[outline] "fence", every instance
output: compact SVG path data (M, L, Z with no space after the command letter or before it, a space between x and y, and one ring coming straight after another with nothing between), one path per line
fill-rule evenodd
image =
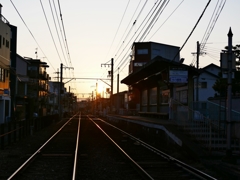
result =
M10 121L6 123L2 124L0 124L0 149L4 149L5 146L18 141L28 136L31 136L33 133L38 131L46 127L59 120L58 114L54 115L52 115L35 118L31 118L19 121Z
M173 118L172 118L181 129L199 143L200 143L207 149L211 151L215 149L220 150L226 150L226 117L223 110L226 107L219 107L219 104L215 104L209 101L203 102L193 102L189 107L175 100L173 100L172 110L172 114ZM236 136L232 132L231 141L231 146L232 150L238 150L239 152L240 147L239 142L240 144L240 138ZM240 113L236 112L237 111L232 111L232 121L236 124L240 122ZM237 126L233 126L232 130L236 129Z

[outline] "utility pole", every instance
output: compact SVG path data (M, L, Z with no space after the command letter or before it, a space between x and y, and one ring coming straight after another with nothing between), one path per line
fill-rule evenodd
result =
M111 70L109 74L110 74L111 78L111 87L110 100L110 104L112 107L113 103L112 97L113 93L113 81L114 75L113 74L114 64L114 60L115 59L111 58L111 64L101 64L101 68L103 66L107 66L105 65L110 66L111 66Z
M197 104L198 106L199 96L199 76L197 76L196 83L197 84L196 89L196 98ZM196 68L199 69L199 63L200 49L200 45L198 40L197 42L197 64Z
M72 97L70 93L70 89L71 89L69 85L69 95L67 99L68 105L68 113L71 114L70 111L71 113L70 106L70 102L72 102L72 99L70 99L70 97L73 98ZM73 106L73 103L72 104Z
M93 96L93 92L92 90L92 112L94 115L94 104L93 103L94 103L93 99L94 95Z
M119 69L118 67L117 81L117 112L119 112L119 98L120 100L119 93Z
M58 93L57 94L58 94L58 96L57 99L59 100L57 102L58 102L58 109L57 110L58 110L58 113L60 115L60 79L59 79L59 75L60 73L58 68L56 73L57 73L57 82L58 82ZM57 107L54 107L54 111L56 110L55 108ZM60 118L60 117L59 117ZM60 120L60 119L59 120Z
M98 89L98 83L96 83L96 94L95 107L95 113L97 113L97 103Z
M63 113L62 115L63 106L62 108L63 102L62 101L62 97L61 97L63 93L63 88L64 88L62 80L63 80L63 69L63 65L61 62L60 67L60 84L59 88L60 100L60 107L59 105L60 110L59 114L60 118L61 121L62 119L62 117ZM64 67L65 68L74 69L71 67Z
M60 111L59 109L60 122L62 119L62 96L61 98L62 94L62 90L63 92L62 87L62 80L63 76L62 78L63 74L63 65L61 62L60 67L60 80L59 91L60 99L59 97L60 101L60 107L59 105Z
M114 78L113 74L113 70L114 64L113 60L114 60L112 57L111 62L111 98L113 94L113 76Z
M196 69L199 69L199 64L200 50L200 45L198 40L197 42L197 52L192 53L192 54L196 54L196 59L197 57L196 64ZM194 95L195 98L194 99L195 101L199 101L199 76L197 76L196 79L196 85L195 83L196 91L196 95Z
M227 119L226 124L227 122L227 149L226 154L227 156L231 156L232 155L231 144L231 120L232 102L232 39L233 35L230 27L228 34L227 33L228 37L228 80L227 103Z

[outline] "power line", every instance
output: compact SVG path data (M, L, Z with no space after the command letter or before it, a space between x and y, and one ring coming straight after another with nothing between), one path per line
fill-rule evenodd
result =
M68 58L69 60L70 66L73 66L71 62L71 58L68 44L67 40L66 33L63 20L62 14L61 10L60 1L58 0L58 4L60 16L62 24L63 31L64 35L65 39L64 37L66 46ZM74 71L72 71L72 74L74 78Z
M209 37L210 37L211 33L212 32L219 17L222 11L224 6L225 6L226 0L224 0L224 3L223 0L221 0L220 5L219 2L219 0L218 1L213 12L208 25L205 32L201 42L200 45L200 55L203 50L206 44ZM219 5L218 7L218 3Z
M153 24L155 19L157 18L159 13L160 13L164 6L164 4L168 1L166 0L163 2L161 1L157 3L157 1L154 5L145 18L142 23L139 27L136 32L140 29L144 22L145 22L145 24L142 29L138 34L134 41L135 42L138 37L144 29L145 28L145 30L140 39L141 42L141 40L150 28L152 24ZM124 59L127 54L127 52L125 55L119 63L120 64ZM148 27L146 28L144 27L148 24ZM133 36L129 42L131 42L131 41L134 36ZM147 23L151 20L151 22L149 24ZM155 6L155 10L154 8ZM153 19L152 17L153 15ZM147 19L148 17L148 21ZM123 62L122 64L124 64ZM117 67L118 69L118 66ZM120 66L119 67L120 69Z
M180 6L184 1L185 0L182 0L179 4L167 18L155 32L149 39L151 39L159 30L167 21L175 12Z
M201 53L201 51L204 47L207 41L210 36L211 32L212 32L217 21L222 11L224 6L225 6L226 0L223 3L223 0L221 0L221 2L218 9L216 13L215 12L217 7L218 5L218 3L217 3L211 18L208 26L203 37L203 38L201 42L201 46L200 51ZM215 13L215 16L213 19L214 14Z
M63 19L61 11L60 3L59 0L58 1L59 11L62 24L64 36L65 37L65 41L67 49L69 59L70 63L71 66L71 59L69 50L67 40L66 34L64 26Z
M20 14L16 7L12 1L13 0L10 0L14 8L19 16L26 27L33 38L36 43L38 47L38 49L39 47L41 51L43 54L45 58L46 56L46 58L48 62L54 70L55 71L56 71L54 67L48 59L47 57L40 46L36 39L31 31L28 27L24 20Z
M113 43L114 42L119 30L123 20L125 16L125 14L130 2L130 0L129 0L125 9L122 17L119 25L114 37L112 42L110 46L110 48L108 52L111 50ZM112 60L110 60L106 63L108 63Z
M132 43L132 39L133 39L135 35L142 26L146 20L147 18L150 14L156 5L157 3L156 1L153 6L147 15L142 22L138 28L135 32L131 39L130 39L123 49L121 53L118 57L120 57L123 52L127 46L128 46L131 41ZM119 62L120 65L121 61L123 61L124 58L122 58L123 59ZM144 8L145 6L147 4L144 4ZM134 42L136 40L135 38ZM130 50L127 52L128 53Z
M115 63L117 62L118 58L115 58L120 50L122 46L125 42L129 35L132 29L135 25L138 19L143 11L144 7L145 7L148 0L146 0L140 11L137 16L137 17L133 23L131 28L130 29L128 33L123 41L121 40L119 41L122 42L121 46L119 47L117 52L116 52L114 57ZM139 3L129 23L129 24L131 23L134 16L140 4L141 3ZM118 57L120 57L124 50L125 50L126 46L125 47L121 53ZM124 36L126 31L125 31L121 39L124 39L123 38ZM128 43L129 44L131 42L131 39ZM156 4L155 2L154 6ZM132 39L134 37L130 38ZM121 63L120 61L119 64ZM129 25L128 26L129 28ZM127 28L126 29L127 31ZM125 55L126 57L126 54Z
M40 3L45 17L46 23L47 21L48 28L50 32L52 39L53 42L56 50L59 58L62 63L62 61L58 51L54 38L49 24L48 21L44 8L41 0L40 1Z
M152 25L149 30L146 34L145 38L143 38L143 42L147 36L151 31L151 30L154 26L158 20L163 11L166 7L167 5L170 1L171 0L169 0L166 5L164 5L163 9L161 11L157 16L156 20L153 21L155 21Z
M52 8L51 1L49 0L49 3L52 15L55 28L59 42L63 56L65 60L67 67L68 65L68 64L66 60L65 55L63 51L62 43L61 42L58 31L55 19Z
M202 13L199 18L194 27L187 38L182 46L179 50L178 52L173 59L174 60L183 48L191 36L197 26L205 12L211 1L212 0L209 0Z
M138 14L137 17L134 22L133 22L131 27L123 41L122 40L126 32L126 30L124 33L120 41L121 45L118 49L117 47L118 51L114 54L116 55L113 57L117 57L116 56L124 43L125 43L126 40L130 34L130 33L135 25L136 25L137 21L143 10L146 5L147 1L148 0L146 0L142 8ZM134 16L139 6L141 1L140 1L131 19L129 22L129 23L126 29L127 31L127 29L131 23Z
M134 43L143 30L145 28L152 17L157 9L160 5L162 1L160 1L157 5L154 10L153 9L153 8L150 10L146 17L143 21L143 23L141 25L144 23L145 22L145 25L144 25L142 29L138 34L134 41ZM144 21L147 19L147 16L148 18L148 20L146 22ZM156 3L155 3L153 7L156 5ZM153 10L152 14L151 12ZM140 28L142 26L138 27ZM151 13L151 15L149 14ZM149 16L150 15L150 17L148 17ZM140 43L140 40L139 41Z

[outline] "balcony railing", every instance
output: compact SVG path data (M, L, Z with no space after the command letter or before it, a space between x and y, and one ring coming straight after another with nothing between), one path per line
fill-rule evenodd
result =
M39 86L39 90L42 91L48 91L48 85L46 84L40 84Z
M45 72L41 73L39 73L39 79L48 80L49 80L49 75Z

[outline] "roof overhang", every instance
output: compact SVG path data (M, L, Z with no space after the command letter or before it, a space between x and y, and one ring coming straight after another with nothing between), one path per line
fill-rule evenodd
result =
M199 75L199 71L196 68L177 62L166 59L159 56L158 56L156 57L147 63L140 69L132 73L122 80L121 79L121 83L123 83L127 85L131 85L136 84L144 80L150 79L154 80L155 79L160 79L160 81L162 77L161 74L168 74L169 68L173 66L183 67L184 68L188 69L189 76Z

